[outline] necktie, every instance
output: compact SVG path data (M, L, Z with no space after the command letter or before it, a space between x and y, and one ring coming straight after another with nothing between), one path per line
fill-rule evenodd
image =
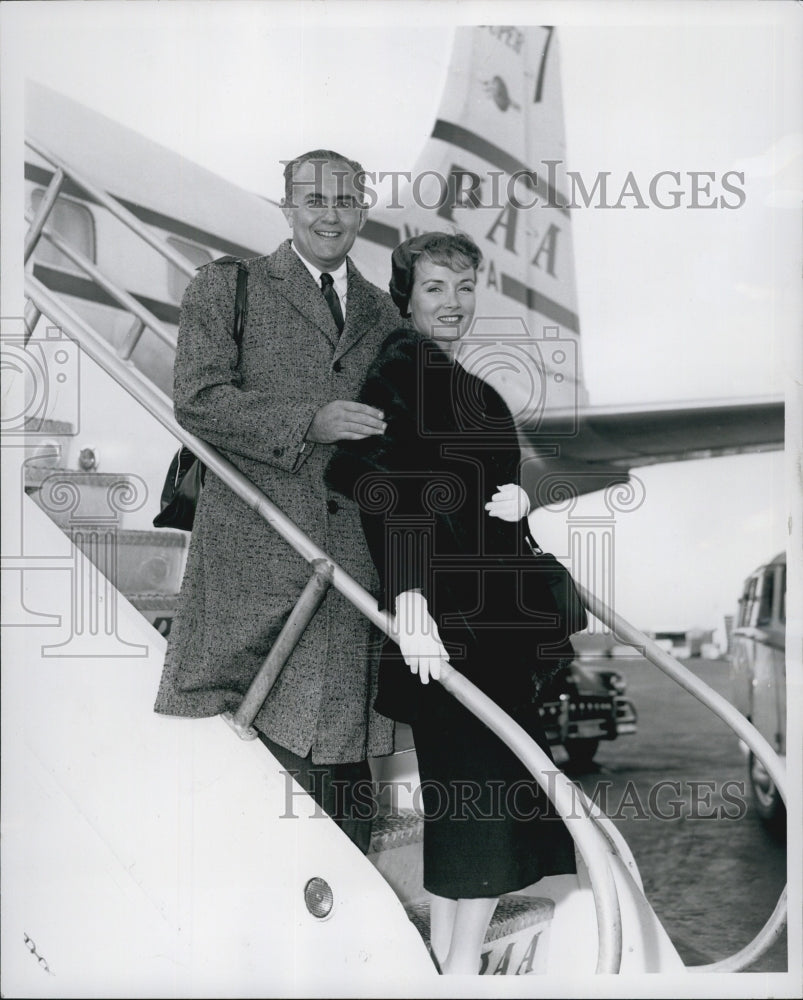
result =
M339 299L336 291L333 285L333 279L330 273L322 273L320 277L321 287L324 297L327 302L338 329L341 334L344 326L344 320Z

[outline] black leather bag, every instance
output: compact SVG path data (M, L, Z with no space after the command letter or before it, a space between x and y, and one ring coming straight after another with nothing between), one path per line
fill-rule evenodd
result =
M555 556L542 550L527 529L523 537L536 562L535 568L554 604L553 608L549 610L558 617L556 631L567 639L572 635L586 629L588 625L587 611L581 599L571 574Z
M171 461L160 498L160 512L153 520L154 527L163 527L191 531L199 498L205 477L206 467L186 445L182 445ZM236 263L238 268L233 331L233 337L238 349L238 364L243 335L247 302L247 268L241 260L229 257L220 258L216 263Z
M534 585L526 604L553 616L555 624L538 629L539 639L533 650L532 703L522 709L534 727L533 732L539 731L541 723L537 707L548 690L568 669L575 655L570 636L585 629L588 624L587 612L570 573L555 556L542 550L525 527L524 541L534 560L534 573L526 573Z

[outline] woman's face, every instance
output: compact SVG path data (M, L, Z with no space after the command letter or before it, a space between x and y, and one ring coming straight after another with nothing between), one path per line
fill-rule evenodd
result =
M418 332L435 340L444 350L453 355L459 346L460 339L465 335L472 321L475 309L475 272L473 268L456 271L447 266L436 264L426 258L420 258L416 263L413 286L409 303L409 307L413 323Z

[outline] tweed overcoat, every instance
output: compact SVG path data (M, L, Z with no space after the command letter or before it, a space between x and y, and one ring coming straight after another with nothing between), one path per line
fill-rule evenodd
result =
M237 267L220 262L205 266L189 285L183 300L174 373L174 406L178 423L216 447L349 574L370 591L377 593L377 576L365 543L357 504L325 487L324 472L335 445L304 443L304 436L318 408L335 399L354 399L384 337L400 322L391 298L362 277L349 258L345 328L340 335L318 286L287 240L271 255L248 260L248 303L240 359L232 335ZM165 714L202 717L237 708L309 577L312 569L269 525L208 471L191 537L178 612L171 631L155 710ZM255 721L256 728L301 757L311 752L314 764L355 761L392 751L392 724L373 709L380 637L376 629L332 587L281 673Z

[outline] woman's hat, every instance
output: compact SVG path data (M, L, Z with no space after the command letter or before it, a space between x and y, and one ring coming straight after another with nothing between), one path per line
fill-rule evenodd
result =
M409 317L409 300L413 285L414 265L415 258L421 253L432 240L433 235L447 235L427 233L409 238L397 246L393 251L391 260L392 270L391 279L389 283L389 292L402 317Z

